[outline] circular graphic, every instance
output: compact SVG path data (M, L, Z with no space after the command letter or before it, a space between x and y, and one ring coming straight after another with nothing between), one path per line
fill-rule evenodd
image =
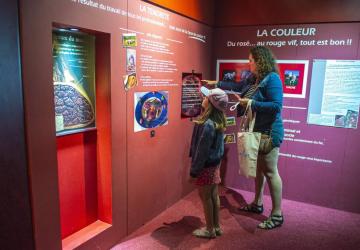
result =
M139 125L145 128L153 128L163 124L167 121L167 101L166 97L162 94L158 92L149 92L142 96L138 102L136 106L135 113L135 118Z

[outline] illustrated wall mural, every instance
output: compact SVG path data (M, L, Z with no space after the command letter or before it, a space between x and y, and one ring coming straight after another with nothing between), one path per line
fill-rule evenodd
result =
M53 73L55 112L56 130L57 134L72 133L95 127L95 118L96 114L95 103L95 38L94 36L67 31L60 29L53 30Z

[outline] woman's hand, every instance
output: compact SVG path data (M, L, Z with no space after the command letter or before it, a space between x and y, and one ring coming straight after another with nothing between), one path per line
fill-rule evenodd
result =
M239 103L241 99L241 97L237 94L233 94L236 98Z
M241 106L246 107L250 99L246 98L242 98L238 97L239 99L238 100Z
M234 95L241 106L246 107L250 99L248 98L241 98L238 94L234 94Z
M201 80L201 83L204 85L215 85L217 82L218 81L212 80Z

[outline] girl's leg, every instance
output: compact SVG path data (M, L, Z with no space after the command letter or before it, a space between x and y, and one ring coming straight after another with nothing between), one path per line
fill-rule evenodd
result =
M207 230L210 232L213 232L214 228L214 207L212 199L212 185L205 185L199 187L200 196L201 198L204 210L205 217Z
M213 219L214 217L214 224L215 232L216 236L220 236L224 233L223 232L220 226L220 201L218 191L218 185L216 184L214 184L212 190L212 195L214 210Z
M212 191L212 195L213 213L213 221L215 229L220 227L219 220L220 202L218 191L218 186L217 184L213 184L211 189Z

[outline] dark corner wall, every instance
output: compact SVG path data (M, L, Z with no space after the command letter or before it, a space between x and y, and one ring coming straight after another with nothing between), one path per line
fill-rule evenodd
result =
M0 29L2 33L0 45L0 113L1 120L0 125L0 194L1 198L0 209L1 222L0 229L0 241L1 249L34 249L34 239L32 226L31 209L29 192L28 173L25 146L24 117L23 116L24 112L22 90L20 59L19 38L18 1L11 1L1 0L0 17Z

